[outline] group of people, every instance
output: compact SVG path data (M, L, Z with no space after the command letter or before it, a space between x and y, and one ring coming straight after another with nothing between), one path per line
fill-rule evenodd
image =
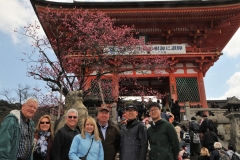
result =
M221 144L218 140L218 131L215 125L211 119L209 119L207 115L203 115L202 119L199 124L194 116L193 118L192 116L191 121L189 126L190 138L191 136L190 149L191 155L194 156L199 155L198 160L215 160L224 159L223 157L230 160L236 160L232 158L236 155L237 160L240 160L240 154L239 154L234 150L233 145L229 144L228 147L228 151L225 151ZM196 137L199 138L199 141L196 141Z
M44 115L40 118L35 128L32 118L36 112L38 107L38 101L34 98L29 98L22 106L21 111L15 110L11 111L9 115L4 120L0 127L0 159L19 160L83 160L115 160L116 155L119 151L120 160L145 160L149 151L149 160L176 160L189 159L188 153L189 147L187 144L181 145L181 143L184 139L181 129L174 120L174 116L171 112L166 119L164 118L159 103L155 102L149 103L147 107L150 118L145 119L145 123L138 120L138 107L133 104L129 104L125 107L124 114L126 121L118 127L109 120L110 114L109 108L103 106L99 108L96 116L96 120L91 117L87 117L83 121L81 128L77 127L78 120L83 117L78 117L78 111L75 109L69 109L65 114L66 121L65 125L54 134L50 115ZM201 139L201 143L194 143L191 141L190 153L200 154L199 160L204 159L218 160L221 154L219 151L222 147L215 137L212 142L211 138L217 136L217 131L212 121L205 116L200 126L193 117L189 127L191 138L194 139L194 134L198 134ZM232 157L236 155L230 145L228 154Z
M174 127L160 116L161 112L159 103L153 102L148 105L150 117L152 118L152 122L148 129L146 127L141 121L137 120L138 110L136 106L130 103L125 109L125 113L127 118L127 122L118 127L109 120L110 115L108 107L100 107L97 113L96 120L91 117L84 118L81 129L77 127L78 120L83 117L78 117L78 111L74 109L69 109L66 113L66 124L54 134L50 115L43 115L39 120L35 128L32 118L35 114L38 108L38 100L34 98L29 98L22 106L21 111L14 110L7 116L5 118L0 127L0 159L19 160L77 160L81 159L96 160L115 160L117 152L119 152L121 160L131 159L132 160L145 160L149 148L149 159L157 160L157 159L176 160L179 152L179 141Z
M202 147L200 153L200 157L199 155L198 160L218 160L222 159L231 160L239 160L240 158L240 154L238 154L238 153L234 151L233 147L230 143L228 146L228 150L226 152L223 148L221 143L219 142L214 142L213 146L213 150L210 152L206 147Z

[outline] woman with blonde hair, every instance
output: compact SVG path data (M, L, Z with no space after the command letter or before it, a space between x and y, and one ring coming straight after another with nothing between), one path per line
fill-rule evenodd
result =
M95 120L91 117L87 117L84 121L81 132L81 134L76 135L73 140L70 148L69 155L69 159L72 160L86 159L93 160L103 160L104 158L104 154L101 139L100 140L98 129Z
M202 147L200 153L200 157L198 157L198 160L210 160L210 154L207 148L206 147Z
M35 145L33 153L33 159L36 160L50 160L51 158L51 153L53 137L53 132L51 124L51 117L48 115L43 115L39 120L37 126L35 130L34 137Z

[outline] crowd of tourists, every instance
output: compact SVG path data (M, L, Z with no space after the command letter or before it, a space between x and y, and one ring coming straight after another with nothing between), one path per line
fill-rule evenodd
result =
M222 154L226 155L231 158L240 156L235 151L231 144L227 152L223 151L221 145L216 139L217 132L216 128L211 120L205 115L200 124L196 122L196 118L192 117L188 130L185 126L180 124L180 110L177 101L166 107L162 107L160 103L150 101L142 107L133 103L125 104L118 102L118 112L123 111L119 114L120 122L118 126L109 120L110 116L110 109L105 106L99 108L96 116L96 120L91 117L85 118L80 129L77 124L80 118L76 109L69 109L66 113L65 118L66 120L65 125L54 134L50 115L44 115L40 118L35 128L32 118L35 114L38 108L38 100L34 98L29 98L22 106L21 110L13 110L4 120L0 127L0 160L80 160L114 160L118 152L121 160L145 160L148 154L150 160L185 160L190 159L190 155L199 155L199 160L204 159L219 160Z

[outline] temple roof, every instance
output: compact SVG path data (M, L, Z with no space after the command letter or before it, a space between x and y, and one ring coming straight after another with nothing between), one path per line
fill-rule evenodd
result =
M197 48L208 49L212 47L211 51L215 52L216 50L221 51L229 41L240 25L240 2L232 1L224 1L220 2L210 1L162 1L154 2L150 1L144 2L87 2L64 3L35 0L31 0L31 1L36 13L42 7L46 7L49 3L51 8L60 8L58 7L73 9L73 7L88 9L97 9L102 11L112 18L115 18L117 21L115 25L120 26L122 25L135 26L137 32L147 35L147 40L153 44L170 44L183 43L187 44L192 48Z
M48 0L30 0L32 3L37 4L43 5L44 4L50 4L54 7L57 7L61 6L66 8L76 6L80 6L84 8L97 8L101 9L106 8L160 8L158 7L165 8L186 7L190 7L209 6L213 6L235 4L239 2L239 0L204 0L206 1L198 0L178 0L166 1L168 0L162 1L153 1L149 0L143 1L136 1L138 0L133 1L129 0L130 1L105 1L97 0L93 1L89 0L81 0L83 1L77 0L73 0L73 2L59 2Z
M115 25L118 26L126 25L130 26L134 25L136 31L141 35L146 36L147 40L153 44L186 44L186 50L188 54L184 55L180 54L172 55L169 60L174 61L173 64L185 62L195 62L203 72L205 74L209 68L216 62L221 54L220 53L240 26L240 2L235 0L229 1L224 0L218 1L164 1L124 2L93 2L89 1L83 2L65 3L53 2L38 0L30 0L37 15L39 10L44 9L49 4L52 9L66 8L70 11L75 7L85 9L98 9L105 13L112 18L117 20Z
M236 109L240 108L240 101L237 97L233 96L234 97L228 97L227 100L226 104L223 106L219 108L224 109L236 108Z

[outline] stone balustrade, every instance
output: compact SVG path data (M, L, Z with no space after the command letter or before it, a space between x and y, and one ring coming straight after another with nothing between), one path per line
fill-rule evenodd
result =
M228 110L227 109L213 108L186 108L186 112L187 118L189 121L193 116L197 118L197 120L201 119L201 117L200 116L196 116L197 113L202 112L206 114L208 111L208 113L210 112L214 114L214 116L210 115L212 116L208 117L218 124L228 124L230 123L229 119L225 117L224 113L228 112Z

